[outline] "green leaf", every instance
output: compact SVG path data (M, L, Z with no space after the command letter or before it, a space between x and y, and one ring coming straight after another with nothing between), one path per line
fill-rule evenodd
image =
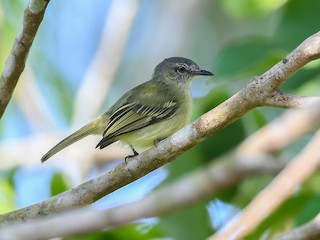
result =
M15 198L16 198L14 189L10 182L4 179L0 179L0 214L6 213L12 211L16 209Z
M52 178L51 183L51 196L56 195L69 189L64 177L64 175L60 173L55 173Z

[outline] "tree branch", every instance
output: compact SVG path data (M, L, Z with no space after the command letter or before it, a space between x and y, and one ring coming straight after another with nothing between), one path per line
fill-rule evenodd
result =
M284 148L290 144L308 131L320 124L320 110L318 102L313 104L303 108L287 111L282 117L275 120L258 131L245 140L237 150L237 155L243 159L260 158L271 155Z
M271 162L259 162L259 164L247 165L244 167L238 164L234 154L219 159L219 162L213 161L207 166L197 170L183 177L179 180L154 191L141 200L110 209L100 211L93 209L86 209L71 211L58 216L52 215L0 228L0 236L4 237L8 235L8 239L45 239L58 236L63 237L70 236L100 229L115 227L120 225L127 224L138 219L162 215L187 206L216 194L227 187L231 186L249 176L265 174L274 174L279 172L285 165L285 163L277 162L269 163ZM79 219L77 222L71 219Z
M40 203L6 214L0 216L0 221L2 225L12 221L24 220L63 211L74 208L90 204L108 194L126 185L171 161L198 143L230 124L255 107L259 106L263 106L267 99L274 95L280 85L301 67L320 55L320 31L307 39L282 61L269 70L260 77L254 78L247 86L230 98L215 108L203 115L197 120L166 139L160 142L158 146L147 151L130 160L127 164L123 163L110 171L99 176L72 189L50 198Z
M320 168L320 158L318 154L320 143L320 131L319 129L313 138L300 154L297 155L288 165L264 190L259 193L243 211L242 214L231 219L229 223L226 227L210 238L210 240L237 239L241 239L254 229L268 216L284 202L287 198L293 194L297 186L299 186L314 173Z
M320 238L320 215L318 215L315 219L308 223L304 225L282 235L275 238L274 240L319 240Z
M276 90L273 95L266 99L264 103L264 106L270 106L284 108L293 108L310 104L318 102L320 104L319 97L314 97L298 96L287 94L279 90Z
M18 33L11 51L6 61L0 80L0 118L1 118L9 102L15 87L23 70L24 70L26 60L37 31L42 20L49 0L30 0L29 4L24 13L23 22L21 28Z
M269 158L261 158L256 153L261 150L263 156L270 153L269 142L273 142L273 146L281 145L281 147L285 147L313 127L320 119L320 110L316 104L304 108L290 111L263 128L243 142L236 151L214 160L207 166L190 173L171 184L162 187L154 191L141 200L114 208L102 211L89 209L69 212L59 216L52 215L45 218L39 218L35 220L6 227L0 229L1 236L19 237L35 239L48 238L56 236L67 236L100 229L113 227L129 223L136 220L143 218L163 215L167 213L187 206L216 194L220 191L244 179L249 176L265 174L273 174L278 172L285 166L286 162L273 161ZM303 130L295 124L289 124L290 120L299 123L303 122L305 126ZM284 129L280 132L281 138L275 138L273 134L267 134L267 132L279 132L279 129ZM69 219L83 219L80 221L74 222ZM246 146L254 144L249 150ZM36 232L31 229L41 229ZM261 138L266 140L259 141ZM275 148L271 148L271 153L274 149ZM282 139L291 139L285 141Z

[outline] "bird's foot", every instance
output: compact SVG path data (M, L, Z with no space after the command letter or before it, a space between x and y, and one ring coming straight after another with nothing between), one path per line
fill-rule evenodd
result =
M160 139L155 139L153 142L154 146L157 147L160 142L166 138L162 138Z
M125 158L125 162L127 165L127 160L136 156L140 154L137 153L135 154L126 156Z
M130 147L132 150L134 154L133 155L129 155L125 157L125 162L127 165L127 160L140 154L133 148L134 147L130 145Z

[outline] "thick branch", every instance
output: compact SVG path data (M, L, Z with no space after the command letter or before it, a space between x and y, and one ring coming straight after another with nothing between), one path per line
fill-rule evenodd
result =
M147 174L148 173L171 161L185 151L189 149L197 143L205 139L208 131L215 132L232 122L251 109L250 105L244 105L240 108L241 102L238 102L237 98L233 97L228 100L193 123L184 128L165 140L160 142L157 147L149 150L128 161L128 163L123 163L111 170L89 181L82 184L77 187L50 198L40 203L6 214L0 216L0 224L4 224L10 221L24 220L41 215L46 215L67 210L71 208L87 205Z
M26 223L8 226L7 228L0 229L0 234L4 236L12 236L36 239L39 238L47 238L55 236L67 236L81 233L83 231L91 231L104 228L108 228L126 224L132 221L143 218L162 215L202 200L213 195L226 188L233 185L249 176L262 174L275 173L282 169L285 164L278 161L273 161L269 158L261 158L255 153L262 152L262 155L269 154L269 141L273 142L273 146L281 145L282 148L286 146L312 128L320 119L320 110L317 105L312 105L305 108L290 111L260 130L255 134L247 139L239 146L237 150L219 159L219 161L212 161L210 165L189 174L172 184L165 186L154 191L145 198L136 202L111 209L102 211L92 210L86 210L70 212L60 216L51 216L47 218L42 218ZM290 124L290 120L301 124L302 121L304 127L298 127L294 124ZM280 137L275 138L273 134L265 134L269 132L274 133L278 133L281 128ZM70 219L82 219L81 224L78 220L74 225L70 223ZM260 138L269 140L261 141L265 144L260 144ZM41 231L33 231L30 229L41 229ZM259 215L258 210L255 215ZM248 146L254 145L248 149ZM266 146L263 149L261 145ZM69 228L65 228L66 224Z
M87 205L141 177L171 161L198 143L204 140L211 135L230 124L250 110L254 107L264 105L264 102L277 91L279 85L305 64L319 56L320 48L320 31L306 40L291 53L287 56L286 61L282 61L268 71L260 77L257 77L243 89L214 109L205 114L193 123L184 128L165 140L160 142L157 147L149 150L136 157L131 159L128 164L123 163L114 169L74 188L37 204L0 216L0 222L3 224L13 221L29 219L41 215L46 215L67 210L76 207ZM312 52L310 46L315 47Z
M36 33L43 18L49 0L31 0L28 6L25 11L22 25L17 35L13 46L9 56L6 61L0 80L0 118L1 118L9 102L15 87L23 70L24 70L26 60L31 46L35 37Z
M273 165L268 162L260 162L258 164L242 166L238 164L236 159L232 156L228 155L216 162L214 161L208 166L191 173L172 184L163 187L153 192L143 199L138 201L110 209L100 211L92 209L85 209L68 212L58 216L52 215L22 223L11 225L0 229L0 235L9 239L45 239L58 236L63 237L70 236L100 229L113 227L129 223L135 220L148 217L159 216L199 201L215 194L227 187L231 186L249 176L265 174L273 174L278 172L286 165L275 161ZM78 219L76 222L71 219Z
M320 56L320 32L319 32L309 37L304 41L294 50L285 58L274 66L268 71L260 77L260 80L264 82L267 81L266 88L265 90L269 91L278 87L292 75L298 70L303 67L306 63L319 58Z

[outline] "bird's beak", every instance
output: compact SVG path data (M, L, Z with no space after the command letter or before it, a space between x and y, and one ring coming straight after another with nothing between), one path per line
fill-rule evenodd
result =
M191 72L195 75L213 76L214 74L206 70L199 69L201 70L196 70Z

